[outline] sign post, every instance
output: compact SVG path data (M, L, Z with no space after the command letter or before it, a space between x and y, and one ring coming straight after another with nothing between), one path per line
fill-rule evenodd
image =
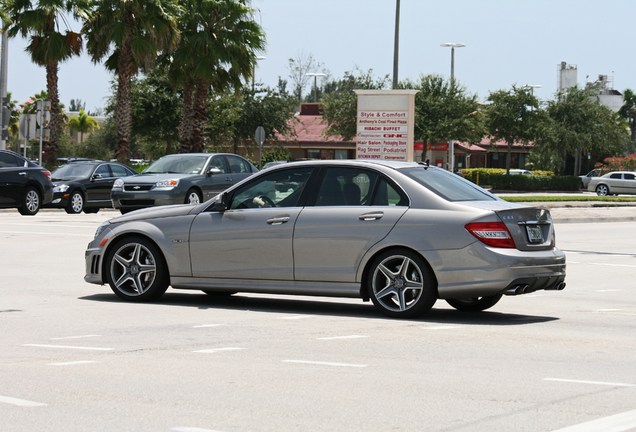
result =
M373 159L407 161L414 161L414 105L416 90L354 90L358 97L357 106L357 135L356 158L361 159Z
M262 163L262 147L265 140L265 131L263 127L259 125L256 129L255 134L255 140L258 145L259 151L259 165L263 164Z

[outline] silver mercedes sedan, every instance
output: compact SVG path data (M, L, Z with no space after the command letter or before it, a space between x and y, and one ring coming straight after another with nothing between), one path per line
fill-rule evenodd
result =
M519 295L541 290L562 290L565 286L565 254L556 247L553 223L548 209L509 203L457 175L435 167L411 162L345 160L292 162L264 170L202 204L166 206L135 211L103 223L85 252L87 283L108 284L117 296L133 303L158 299L168 288L201 290L213 295L243 292L361 298L372 301L379 311L391 317L414 318L430 310L438 298L461 311L481 311L492 307L505 295Z

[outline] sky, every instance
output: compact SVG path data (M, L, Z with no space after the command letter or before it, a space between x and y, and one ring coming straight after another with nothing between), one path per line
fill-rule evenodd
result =
M455 49L455 79L471 94L476 94L480 100L486 100L490 92L525 85L539 86L533 92L541 99L553 99L557 89L560 62L577 66L579 87L595 80L605 74L615 90L636 89L636 57L634 53L636 0L443 0L401 0L398 78L416 81L422 75L435 74L450 78L451 49L439 46L446 42L463 43L466 47ZM374 77L392 76L396 0L252 0L256 19L266 32L267 46L256 69L255 81L275 88L279 77L289 80L288 59L312 57L323 65L333 79L344 77L345 72L370 71ZM94 65L87 54L60 64L59 77L60 99L67 107L71 99L82 99L90 112L104 107L106 98L111 94L112 75L101 65ZM24 50L27 41L18 38L9 40L8 90L19 103L46 87L44 68L33 65Z

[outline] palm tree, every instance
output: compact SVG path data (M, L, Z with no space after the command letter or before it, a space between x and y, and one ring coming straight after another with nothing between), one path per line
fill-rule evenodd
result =
M130 152L130 139L132 122L131 109L131 79L141 70L149 69L162 51L169 51L177 44L179 36L176 19L178 8L175 0L95 0L90 16L84 23L83 30L87 39L87 49L95 63L106 58L105 66L117 75L116 113L117 132L116 158L123 163L128 159Z
M68 124L71 131L79 132L80 136L79 143L83 143L84 139L84 133L87 133L99 128L99 124L95 118L87 114L84 110L80 108L78 116L74 116L70 118Z
M59 138L62 132L63 123L62 110L59 102L58 79L59 64L72 57L80 54L82 47L82 38L80 34L71 30L69 24L69 18L80 20L86 19L89 0L5 0L3 10L8 19L7 33L11 37L20 36L30 39L26 49L35 64L45 67L48 97L51 103L50 139L45 148L44 162L54 161L57 155Z
M630 89L626 89L623 93L624 105L620 108L619 113L622 117L626 119L628 123L630 131L630 152L636 152L636 92Z
M253 20L253 10L248 6L249 0L180 0L182 15L178 18L182 41L171 55L170 75L175 83L183 90L183 111L179 130L181 151L201 151L205 148L204 139L204 131L207 120L207 110L210 91L220 92L230 87L239 88L242 84L242 79L247 80L252 76L257 59L257 54L265 48L265 37L262 28Z

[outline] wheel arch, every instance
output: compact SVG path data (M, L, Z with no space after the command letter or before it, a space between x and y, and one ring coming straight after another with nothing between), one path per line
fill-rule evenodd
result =
M168 276L170 276L170 267L164 251L158 243L151 237L143 232L135 231L129 231L111 238L108 242L102 254L101 263L101 277L102 283L107 284L107 278L106 276L108 271L107 266L107 258L112 251L115 245L117 245L120 241L131 238L142 238L150 242L157 248L168 271Z
M427 259L420 253L414 249L407 246L397 245L390 245L376 251L367 257L362 270L360 288L360 297L365 301L369 301L370 299L368 291L368 285L369 269L377 256L388 251L407 251L412 253L421 258L433 279L436 297L439 298L437 277L432 267Z
M191 191L196 191L199 196L199 197L202 203L205 199L202 188L198 185L196 184L192 184L186 189L185 200L187 200L188 196Z

